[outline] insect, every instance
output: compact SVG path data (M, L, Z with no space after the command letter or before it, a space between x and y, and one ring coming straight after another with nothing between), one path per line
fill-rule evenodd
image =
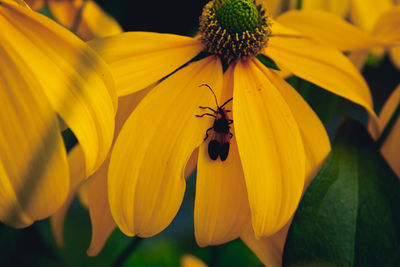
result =
M208 87L214 96L217 108L216 110L209 107L198 106L202 109L207 109L213 112L213 114L209 113L205 113L201 115L196 115L196 117L210 116L215 118L213 126L206 130L206 136L204 142L209 136L209 131L213 130L215 133L212 138L208 145L208 154L212 160L216 160L219 156L221 161L226 161L229 151L230 143L230 139L234 136L230 131L230 126L233 122L233 120L229 119L228 113L232 110L226 110L224 106L230 102L233 98L228 99L225 103L220 106L218 104L217 98L214 92L209 85L203 84L198 87L204 86Z

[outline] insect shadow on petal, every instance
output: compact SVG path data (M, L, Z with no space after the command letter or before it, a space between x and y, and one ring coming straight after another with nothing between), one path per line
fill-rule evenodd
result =
M226 110L224 106L234 99L232 98L229 99L219 107L218 103L217 98L214 92L210 86L206 84L203 84L198 87L204 86L208 87L214 96L217 108L216 110L210 107L199 106L200 109L208 109L214 113L205 113L200 115L196 115L196 117L210 116L215 118L214 121L213 126L206 130L206 136L203 141L208 139L209 135L209 131L213 130L214 132L213 136L208 145L208 152L209 156L212 160L216 160L219 156L221 161L225 161L228 157L230 144L230 139L234 136L230 131L230 126L233 122L233 120L229 119L228 113L232 110Z

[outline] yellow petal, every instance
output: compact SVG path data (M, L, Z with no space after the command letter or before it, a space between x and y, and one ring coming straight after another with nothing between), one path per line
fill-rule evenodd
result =
M185 169L184 175L185 179L188 179L192 174L196 168L197 164L198 156L198 148L196 148L190 157L186 166Z
M243 229L250 221L250 212L244 176L237 148L235 134L231 140L230 150L226 161L222 162L218 159L214 161L208 156L208 144L211 139L211 131L210 136L200 147L199 152L196 185L196 191L194 215L195 235L197 243L201 246L212 245L218 245L232 240L238 238L243 231ZM224 76L224 85L223 94L218 103L223 103L228 99L232 97L233 83L233 68L229 68ZM232 102L226 105L227 110L231 110ZM227 114L232 117L232 112ZM234 130L232 127L231 131L233 134ZM215 105L211 107L216 109ZM209 127L213 126L210 123Z
M289 106L300 130L306 155L306 185L309 184L319 170L331 149L329 138L323 125L317 116L304 99L300 96L298 92L285 81L275 72L270 71L269 69L260 67L275 87L279 89L279 91ZM257 62L257 66L261 64Z
M373 29L380 16L386 11L393 6L392 0L351 0L350 13L351 19L354 24L358 26L362 29L367 32L371 32Z
M90 0L85 1L79 0L71 0L69 1L49 1L48 4L51 12L55 19L60 23L73 31L84 40L89 40L93 38L104 37L121 33L122 29L116 20L103 11L94 1Z
M115 132L114 139L116 139L120 132L126 121L133 111L142 100L156 85L157 84L152 84L144 89L132 94L118 98L118 109L115 120Z
M368 86L363 78L352 63L341 53L337 50L326 46L319 45L305 38L273 37L269 42L265 52L269 57L289 70L295 75L311 82L327 90L354 102L364 107L373 119L374 130L372 134L377 135L379 131L379 127L376 114L374 113L372 99Z
M97 38L115 35L123 32L121 27L115 19L106 13L94 2L95 1L90 0L85 2L82 13L82 21L87 24L93 36ZM85 39L88 40L88 38Z
M7 53L15 54L22 58L38 79L52 108L58 113L75 134L85 153L87 175L91 174L102 162L106 156L112 142L114 129L114 116L116 109L116 98L113 80L108 68L99 56L83 42L63 27L51 20L37 13L2 0L0 8L0 28L8 34L1 35L1 42L10 44Z
M88 194L88 203L89 211L92 227L92 237L90 245L87 251L89 256L94 256L98 254L103 247L106 241L116 226L111 214L108 197L107 184L107 177L109 162L109 157L94 175L93 174L87 184ZM154 86L151 86L134 94L119 98L119 106L116 118L115 136L117 136L126 120L138 104Z
M25 0L25 1L29 6L31 8L34 10L40 10L44 5L44 0Z
M77 194L79 201L82 207L88 209L89 203L89 182L90 179L88 179L82 183L81 184L78 189Z
M312 9L323 10L334 14L340 17L345 17L347 14L349 10L350 5L350 1L348 0L302 0L302 9ZM318 25L317 23L316 21L316 25Z
M233 136L228 157L223 163L218 159L215 161L211 160L208 154L208 141L204 142L200 147L197 174L196 192L194 216L195 232L196 241L200 246L215 245L223 244L239 237L243 230L250 220L250 212L244 176L239 157L236 141Z
M274 267L278 267L282 266L282 258L287 234L293 219L293 216L280 230L271 236L261 238L257 238L250 224L241 235L241 238L248 247L254 252L264 265ZM313 151L315 160L319 154L323 157L324 153L318 153L317 150L311 151L312 150L307 151L307 146L308 138L313 137L309 135L312 131L307 132L307 124L305 119L312 114L307 115L305 105L304 107L305 101L302 105L301 101L298 101L296 106L295 100L290 100L291 96L296 100L299 96L297 92L293 89L289 92L284 84L279 88L285 99L291 107L297 121L303 137L303 141L305 145L306 153L308 157L308 161L310 161L310 155ZM311 174L306 178L306 182L303 191L303 195L312 179L315 175ZM321 127L315 122L309 125L314 129ZM302 121L303 125L298 121L301 114L305 115ZM326 147L326 142L320 142L319 144ZM319 167L313 170L314 174L318 171ZM275 77L271 77L275 81ZM317 135L313 136L317 138ZM311 147L315 149L317 147Z
M304 37L304 34L291 28L287 27L282 24L281 24L276 21L272 20L272 27L271 25L272 36L289 37Z
M400 46L397 46L390 49L390 55L392 63L399 69L400 69Z
M63 246L63 233L64 227L65 217L70 206L75 197L75 195L79 186L85 178L85 173L84 156L81 148L78 144L69 152L68 157L69 166L70 174L70 181L69 190L67 198L62 206L50 219L52 230L56 241L59 246Z
M386 126L392 116L400 101L400 84L391 94L390 96L385 103L381 110L379 117L382 129Z
M289 107L276 88L261 70L262 65L258 65L252 60L239 61L235 69L233 105L233 117L237 142L240 156L245 177L252 216L253 227L257 237L267 236L276 232L287 222L294 212L299 202L305 179L305 154L299 129Z
M172 75L158 85L145 97L127 120L118 137L112 152L108 180L110 205L113 216L120 229L126 234L131 236L135 234L144 237L155 235L164 229L171 221L180 207L185 188L184 170L187 162L194 149L202 142L206 130L212 122L211 119L194 117L200 112L198 105L211 106L214 102L213 96L208 89L198 86L207 82L218 94L222 86L222 67L220 61L214 57L209 57L191 64Z
M250 225L246 230L241 236L241 238L246 245L252 250L265 266L272 267L282 267L282 258L284 246L290 223L288 223L276 233L270 236L262 238L257 239L255 235L253 230Z
M399 155L400 147L400 119L397 119L391 131L387 137L382 147L381 146L381 151L388 163L395 172L400 179L400 159ZM386 126L400 102L400 84L393 92L386 102L382 109L379 118L382 125L382 128Z
M156 82L167 75L171 73L179 67L187 62L199 53L203 49L203 45L199 40L188 37L170 34L165 34L145 32L128 32L116 36L92 41L89 43L105 60L110 66L115 79L117 91L119 96L126 95L142 89Z
M389 45L400 45L400 6L396 6L383 13L379 18L375 25L373 30L373 34L376 39L386 43Z
M273 20L272 21L272 25L271 27L273 35L271 36L288 37L299 38L304 37L304 34L292 29L285 26ZM279 73L281 77L285 79L292 75L292 73L281 65L278 65L280 71Z
M180 266L183 267L207 267L207 265L202 261L198 258L192 255L186 254L181 259Z
M51 13L55 20L62 25L70 30L75 34L84 40L89 40L95 37L92 32L86 21L83 19L84 15L84 8L88 2L81 0L68 0L64 1L48 1L48 5Z
M297 9L298 7L298 2L299 4L298 0L288 0L290 1L286 1L288 6L289 11L290 10L293 9Z
M349 53L348 57L349 59L360 72L363 68L365 64L367 57L370 52L370 50L360 50L358 51L353 51Z
M282 0L263 0L259 1L263 4L263 6L267 12L271 14L274 17L278 15L281 11L282 7Z
M19 5L28 9L31 10L31 9L27 3L23 0L4 0L4 2L8 2L10 4L14 4Z
M341 50L356 50L365 48L369 48L380 44L372 38L372 37L357 28L344 20L334 15L324 11L316 10L294 10L285 13L276 19L278 22L288 27L292 28L317 41L323 44L335 47ZM334 1L338 3L342 1Z
M16 195L14 191L13 186L9 180L7 176L7 171L1 162L0 167L0 175L1 173L0 180L1 186L0 197L1 201L0 210L0 221L9 225L13 227L20 228L28 226L34 222L23 210L19 203Z
M41 87L35 77L21 58L14 53L7 53L11 48L7 42L3 42L5 34L0 34L0 98L2 102L0 112L0 221L15 227L24 227L30 225L33 221L43 219L54 213L63 203L67 195L69 183L66 153L60 133L57 117L44 95ZM0 25L3 25L4 18L0 15ZM0 4L0 13L2 9Z
M388 163L389 165L399 178L400 178L400 159L399 155L400 145L400 120L398 119L392 129L390 133L387 137L381 149L381 152L384 157Z
M90 245L86 253L90 256L94 256L98 254L103 247L106 241L116 226L111 214L109 203L107 195L107 175L109 163L109 159L107 159L97 172L91 176L89 184L89 211L92 227L92 237Z
M58 22L70 29L74 28L75 21L81 19L77 16L80 16L79 12L84 2L81 0L75 1L77 0L69 0L65 1L47 1L50 11L52 15L56 20Z

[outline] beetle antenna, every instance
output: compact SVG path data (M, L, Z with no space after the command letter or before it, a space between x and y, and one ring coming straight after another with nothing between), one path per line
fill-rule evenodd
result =
M233 100L233 98L231 98L227 100L224 104L220 106L220 108L224 107L226 104Z
M207 84L201 84L199 87L205 86L208 87L214 96L217 107L219 107L216 95L215 94L211 87Z

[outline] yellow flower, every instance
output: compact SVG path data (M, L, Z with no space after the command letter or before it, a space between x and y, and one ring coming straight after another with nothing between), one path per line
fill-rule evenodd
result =
M49 1L41 0L27 0L26 2L35 10L39 10L43 8L44 4L48 4L49 9L55 20L69 29L84 40L89 40L93 38L105 37L121 33L122 29L116 20L102 10L94 0L53 0Z
M350 20L356 25L360 27L364 30L368 32L372 31L374 25L380 16L394 5L400 3L398 0L381 0L379 1L371 0L305 0L290 0L288 6L289 9L295 9L299 7L299 2L301 2L301 9L314 10L323 10L344 18L349 16ZM262 0L267 1L269 0Z
M317 40L333 45L339 44L338 48L343 50L352 51L357 51L349 55L351 59L359 69L363 66L366 58L372 47L375 56L382 56L384 51L382 48L388 48L393 63L400 69L400 33L397 26L400 22L400 6L398 1L388 0L379 1L371 0L331 1L325 0L302 0L302 8L308 12L299 13L295 11L288 12L277 19L280 23L309 35ZM316 10L323 10L344 17L350 13L350 21L366 33L363 38L365 40L372 37L376 41L363 42L363 45L355 44L343 47L343 43L351 44L347 40L352 38L354 34L360 35L355 28L351 33L349 32L343 32L340 26L344 22L340 22L336 17L323 12L319 12ZM330 23L321 25L315 32L309 30L308 25L321 22L320 17L330 17ZM290 6L295 9L295 3ZM335 26L339 23L339 27Z
M78 38L61 26L47 18L31 10L21 1L0 0L0 7L0 81L0 93L3 105L0 114L0 140L2 148L0 152L1 190L0 220L14 227L25 227L54 213L64 202L68 192L69 183L66 153L60 134L61 130L57 115L72 129L82 148L86 164L85 175L90 175L99 167L107 155L113 138L114 126L114 117L116 109L116 95L114 89L114 82L107 66L95 52Z
M94 231L89 254L97 253L116 224L126 235L147 237L157 234L169 225L180 207L185 189L185 177L197 161L197 179L195 209L195 237L200 246L224 243L245 234L249 228L257 238L274 234L288 222L297 206L305 183L309 182L330 150L330 144L324 128L316 115L298 93L274 71L264 66L254 57L259 53L266 55L298 76L363 106L373 115L372 101L366 83L348 59L335 49L317 44L298 32L271 22L252 1L241 0L209 2L203 13L200 36L195 38L166 34L143 32L130 32L112 37L91 41L90 45L109 63L116 81L119 96L129 102L128 98L143 98L134 110L124 113L126 120L115 142L109 165L105 163L89 183L89 207ZM234 97L227 105L229 119L234 119L230 130L233 135L228 156L225 161L211 160L207 151L210 138L204 141L206 130L213 125L214 118L207 116L201 118L195 117L204 111L199 106L217 107L212 93L200 84L207 84L213 89L220 104ZM230 20L222 17L219 22L213 21L214 13L226 2L225 11L232 8L240 14L233 21L242 21L248 19L249 15L241 16L241 5L251 10L254 17L246 25L225 23ZM146 95L137 96L142 89L162 80ZM194 58L206 50L210 55L202 59ZM230 65L223 74L221 59ZM236 36L236 32L227 34L227 27L231 31L245 31ZM107 190L109 201L105 200Z

